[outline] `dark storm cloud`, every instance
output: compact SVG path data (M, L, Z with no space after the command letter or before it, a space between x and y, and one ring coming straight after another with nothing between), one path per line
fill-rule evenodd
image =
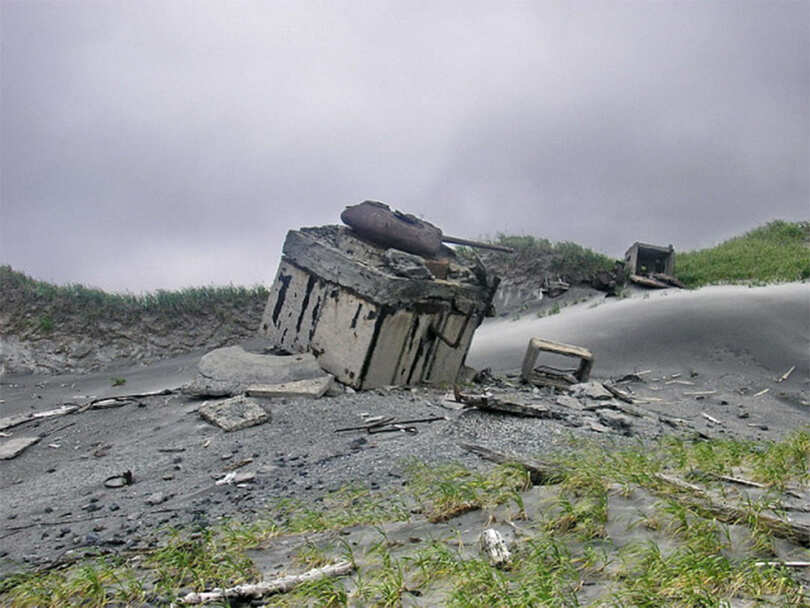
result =
M337 221L342 206L366 198L382 199L434 221L448 233L472 237L507 231L574 240L616 256L635 240L672 243L681 248L705 246L773 217L808 217L810 146L810 31L807 2L621 3L392 3L21 2L2 0L2 262L58 282L81 281L110 288L138 290L194 284L270 282L287 228Z

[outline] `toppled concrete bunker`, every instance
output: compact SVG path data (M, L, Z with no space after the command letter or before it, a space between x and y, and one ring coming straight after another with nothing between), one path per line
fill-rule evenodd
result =
M625 255L625 266L628 270L630 274L643 275L658 273L669 275L673 275L675 258L674 249L672 245L665 247L637 242L635 242L627 251Z
M499 279L487 275L482 266L463 261L444 245L438 255L427 259L395 249L378 246L347 227L332 225L288 231L283 248L283 254L263 317L260 332L280 348L290 352L312 351L321 367L344 384L360 389L402 384L454 382L465 359L475 330L489 311Z

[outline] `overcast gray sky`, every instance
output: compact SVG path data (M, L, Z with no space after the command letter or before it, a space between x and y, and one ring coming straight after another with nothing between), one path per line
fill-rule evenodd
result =
M338 222L343 206L374 198L423 217L453 235L475 238L506 232L575 241L615 257L636 240L693 248L709 246L771 219L810 219L810 1L647 2L643 1L339 1L0 0L1 99L0 261L41 279L133 291L215 284L271 283L288 228Z

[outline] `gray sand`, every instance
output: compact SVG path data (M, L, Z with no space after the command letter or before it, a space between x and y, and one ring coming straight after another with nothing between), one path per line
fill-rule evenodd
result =
M442 408L443 391L424 387L373 391L316 400L273 400L271 423L227 434L203 421L195 411L200 403L178 395L142 399L141 403L28 423L10 430L13 436L43 435L40 441L12 460L0 461L0 573L50 561L66 551L94 544L112 548L148 546L163 527L213 520L220 515L250 516L278 497L314 498L350 482L376 488L400 484L407 458L433 462L460 460L472 466L488 466L458 447L460 441L478 441L498 449L537 454L570 446L572 437L587 437L604 441L646 440L674 430L653 420L634 420L629 436L594 432L583 422L519 418L476 411L463 412ZM810 422L808 373L810 334L810 285L795 284L761 288L731 287L654 294L601 304L583 303L552 317L519 321L495 320L479 328L468 362L473 366L507 370L519 367L529 338L536 335L586 346L596 354L595 377L601 378L650 369L642 381L627 386L637 396L654 398L646 407L651 414L684 419L680 432L722 437L777 438ZM1 416L43 410L95 397L175 387L191 377L200 352L144 368L124 365L115 370L83 376L27 376L3 378ZM371 436L358 433L334 433L335 429L362 423L361 412L412 418L446 415L449 420L420 426L418 435L400 433ZM232 463L251 458L240 471L256 472L256 481L243 488L214 484ZM136 484L118 489L104 488L104 478L131 469ZM775 382L792 364L798 366L786 383ZM127 378L125 387L111 387L111 377ZM718 425L703 417L704 413L722 422Z

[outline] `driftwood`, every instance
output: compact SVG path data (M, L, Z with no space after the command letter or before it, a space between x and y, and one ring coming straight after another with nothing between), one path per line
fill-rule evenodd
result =
M533 399L527 397L520 393L512 393L495 396L489 393L479 394L462 393L456 389L455 394L456 400L468 406L483 410L493 411L520 416L543 418L563 418L563 416L545 405L538 403L532 403Z
M678 500L710 514L720 521L733 524L749 521L753 518L760 525L767 529L776 536L790 540L803 546L810 546L810 525L787 521L762 513L755 513L723 501L718 501L709 496L703 489L682 479L668 474L658 473L654 477L672 487L693 494L679 496Z
M630 281L641 286L649 288L662 289L669 287L667 283L660 281L650 277L647 277L635 274L631 274L629 277Z
M211 591L202 593L192 592L183 597L180 601L184 604L200 604L227 599L258 599L266 595L277 593L286 593L302 583L318 580L323 578L341 576L353 572L354 566L349 562L345 561L310 570L300 575L290 575L254 584L245 584L227 588L216 588Z
M686 288L685 284L678 279L672 275L664 273L652 273L651 276L654 279L662 282L682 289Z
M794 365L786 371L776 382L781 383L787 380L792 373L796 368L796 366Z
M701 412L701 416L710 422L717 425L722 425L722 422L718 419L704 412Z
M628 394L618 389L612 385L608 383L602 383L603 387L614 396L622 401L630 404L634 404L634 399Z
M487 554L490 564L495 567L502 568L508 567L511 560L511 554L504 538L497 530L490 528L486 528L482 533L479 539L482 551Z
M103 409L122 406L137 399L156 396L170 395L176 392L172 389L163 389L163 390L132 394L120 395L109 397L98 398L90 401L81 407L78 411L83 412L89 409Z
M15 415L3 418L0 418L0 431L15 427L30 421L65 415L73 413L80 409L75 405L63 405L58 408L40 412L35 412Z
M530 458L502 453L478 444L461 443L460 447L485 459L499 464L508 463L514 463L522 465L529 473L532 483L536 485L549 485L561 482L564 476L563 470L558 466L553 464Z

